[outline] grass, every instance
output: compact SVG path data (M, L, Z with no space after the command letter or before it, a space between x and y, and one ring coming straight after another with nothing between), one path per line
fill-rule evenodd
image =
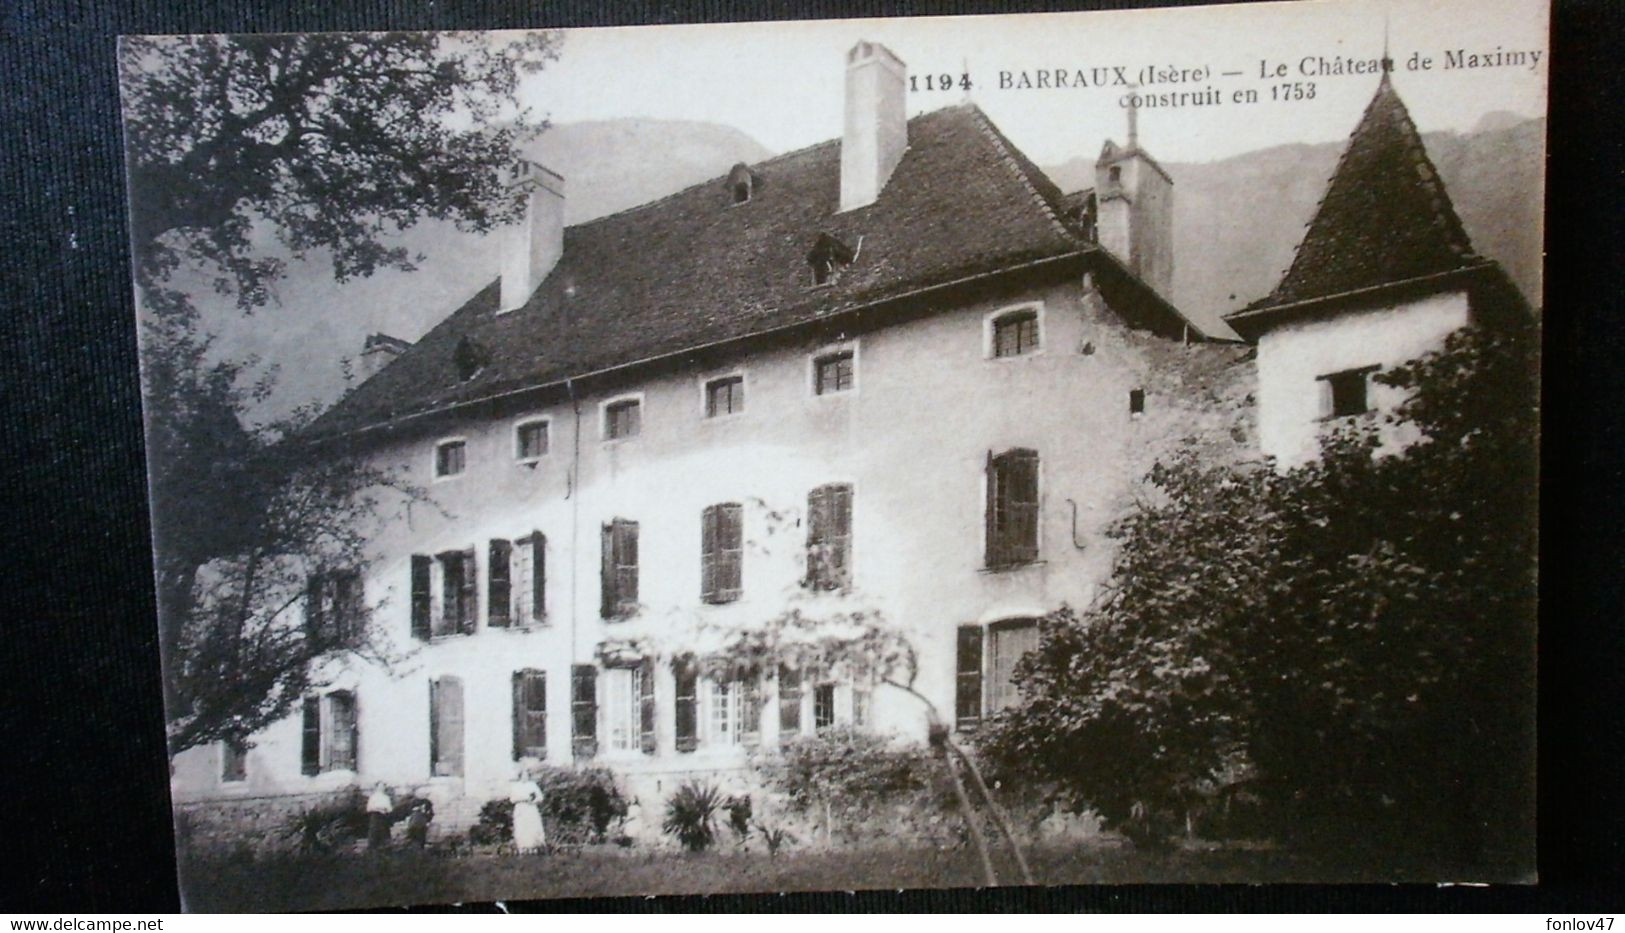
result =
M210 912L288 911L546 898L832 890L977 887L985 883L979 860L971 848L876 848L855 850L786 852L771 860L765 854L727 849L701 853L593 848L541 855L479 854L456 858L423 851L187 859L181 869L188 910ZM1146 852L1104 841L1088 843L1053 843L1028 852L1035 879L1039 884L1182 883L1393 879L1394 873L1341 871L1276 850L1221 849L1201 851ZM1020 876L1007 856L996 863L1002 882L1016 884Z

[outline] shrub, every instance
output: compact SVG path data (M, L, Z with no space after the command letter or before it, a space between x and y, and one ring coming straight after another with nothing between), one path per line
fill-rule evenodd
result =
M548 767L539 770L534 777L543 794L541 811L549 843L577 844L604 841L610 829L626 819L628 803L616 784L613 773L602 767L581 768ZM509 804L507 827L511 837L511 804Z
M367 826L364 797L359 790L331 801L306 808L291 816L284 827L284 836L293 841L298 850L309 853L329 852L347 845L366 835Z
M738 842L743 843L751 829L752 805L750 797L746 795L728 796L723 802L722 807L727 814L729 828L733 831Z
M916 833L923 831L928 821L917 826L886 825L885 820L917 818L952 807L950 791L945 789L940 767L923 746L895 746L882 737L852 730L838 729L787 742L780 757L763 762L759 768L765 783L784 794L792 812L814 816L832 836L836 828L830 824L840 822L849 837L862 827L876 834Z
M480 809L477 822L469 831L469 842L479 845L491 845L504 843L512 841L512 823L514 803L507 799L497 799L486 802Z
M690 781L682 784L668 801L662 829L664 833L674 836L683 847L692 852L704 851L716 841L715 814L722 805L721 793L715 785Z

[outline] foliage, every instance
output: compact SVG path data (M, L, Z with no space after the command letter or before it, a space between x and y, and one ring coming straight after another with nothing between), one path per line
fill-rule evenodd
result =
M120 62L136 277L144 289L156 289L184 264L215 270L215 287L247 310L268 303L283 260L267 255L260 232L271 232L284 251L297 258L319 250L329 255L336 280L367 275L381 267L413 268L413 256L381 243L381 236L431 218L454 220L467 229L484 232L516 215L520 200L505 184L520 145L544 130L546 123L516 103L520 81L556 56L558 35L534 31L498 41L472 32L126 37L120 47Z
M486 845L503 843L512 841L514 802L504 797L488 801L481 806L476 823L469 831L469 838L472 843Z
M890 625L877 610L858 610L811 616L795 606L761 624L728 632L723 644L700 660L703 674L723 681L756 678L776 671L780 664L806 672L811 676L843 676L856 681L880 681L911 692L918 673L918 655L907 635Z
M716 841L715 817L723 802L721 792L714 784L688 781L679 786L667 802L662 828L663 832L674 837L689 852L702 852Z
M1321 459L1288 471L1204 464L1189 455L1154 467L1145 499L1112 529L1120 545L1109 592L1083 618L1065 609L1041 621L1040 645L1017 668L1026 703L994 721L984 748L1007 775L1028 771L1068 783L1115 824L1152 840L1176 828L1199 802L1246 778L1279 832L1330 848L1356 841L1480 849L1495 841L1477 834L1492 812L1527 814L1529 743L1533 609L1535 381L1532 332L1511 328L1459 331L1438 351L1377 378L1411 393L1385 424L1355 424L1328 437Z
M604 767L571 768L561 767L544 767L536 770L533 776L543 796L540 808L549 843L574 844L604 841L609 830L625 819L629 805L616 783L613 772ZM511 806L508 826L511 832Z
M924 749L916 747L893 747L886 738L857 730L835 729L785 742L780 758L759 764L769 784L785 794L792 807L801 812L827 801L843 811L861 811L917 793L930 787L931 759Z
M796 841L794 836L783 827L771 827L758 821L754 827L767 848L770 858L776 858L779 852L788 844L792 844Z
M733 832L738 843L743 844L751 831L752 801L748 795L730 795L722 802L722 809L727 814L728 826Z

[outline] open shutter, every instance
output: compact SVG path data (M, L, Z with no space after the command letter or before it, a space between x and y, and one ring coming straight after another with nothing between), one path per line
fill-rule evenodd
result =
M976 625L963 625L958 627L956 656L957 662L955 711L957 729L972 730L979 725L981 717L983 689L983 633L981 627Z
M655 667L652 659L645 657L639 666L640 748L643 754L654 755L657 751L657 714L655 688Z
M526 671L515 671L511 676L512 716L512 758L517 762L525 753L528 712L528 680Z
M317 696L304 697L302 715L301 774L314 775L320 773L321 728L320 700Z
M615 523L614 542L615 546L617 605L618 612L628 612L635 608L639 597L638 577L639 567L638 540L638 523L618 519Z
M477 614L477 565L476 550L471 548L461 553L462 576L459 594L457 629L461 634L471 634L475 631Z
M597 669L591 665L573 665L572 670L572 746L574 755L579 758L592 757L597 751L596 729L597 723Z
M531 621L543 621L546 616L545 600L546 584L546 540L544 535L538 531L531 534L530 541L532 559L531 588Z
M685 657L676 660L673 665L675 682L675 726L676 748L678 752L692 752L698 747L698 670L691 658Z
M493 539L489 542L488 555L488 625L495 627L505 627L510 624L511 610L510 569L513 543L502 539Z
M618 598L616 590L615 529L613 523L605 523L601 529L601 617L607 619L612 618L616 615Z
M430 775L441 775L440 765L441 757L440 695L441 687L440 681L432 679L429 684Z
M801 672L780 664L778 676L779 730L781 740L798 736L801 730L802 680Z
M431 579L432 575L432 558L426 555L412 555L411 560L411 634L415 637L427 641L432 635L431 615L432 601Z
M808 501L807 567L805 582L808 587L818 589L827 588L828 568L827 544L829 521L829 487L818 487L809 492Z
M717 563L719 506L708 506L702 513L701 584L701 600L708 603L717 602L716 561Z
M987 567L997 567L1005 563L1002 541L1002 498L1000 476L1000 463L990 450L987 454L985 470L985 489L986 497L984 517L985 524L984 545L985 549L984 562Z
M735 504L728 504L717 507L718 515L716 535L717 555L714 562L713 579L716 602L726 602L738 599L742 591L742 506Z
M830 488L828 502L831 536L830 545L833 582L836 587L846 587L851 583L852 517L852 486L841 483Z
M326 629L322 601L323 577L318 574L310 574L307 578L304 610L305 632L307 639L318 644L324 643L329 634Z

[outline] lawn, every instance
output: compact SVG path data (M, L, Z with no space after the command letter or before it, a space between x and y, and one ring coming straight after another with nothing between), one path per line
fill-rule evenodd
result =
M398 851L382 854L351 853L317 856L277 855L253 859L189 859L182 870L188 909L195 911L280 911L570 897L834 890L977 887L983 884L982 869L973 848L900 848L786 852L773 859L761 853L726 850L698 854L593 848L542 855L478 854L455 858L424 851ZM1337 871L1279 851L1231 849L1150 853L1107 841L1053 843L1028 852L1035 879L1039 884L1088 884L1138 882L1216 882L1341 880L1377 880L1380 874ZM1016 866L1006 857L995 863L1005 884L1019 882Z

